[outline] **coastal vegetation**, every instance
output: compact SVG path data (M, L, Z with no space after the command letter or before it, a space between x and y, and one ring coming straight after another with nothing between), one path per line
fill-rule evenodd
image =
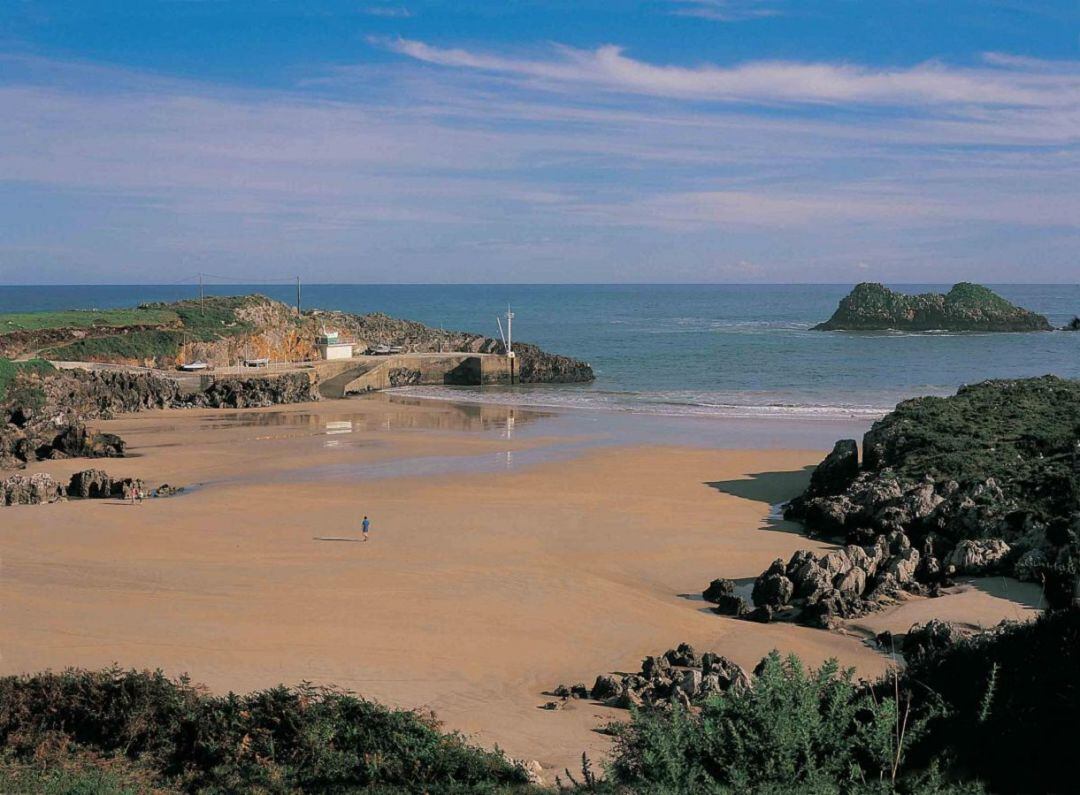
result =
M1067 759L1074 741L1073 721L1080 708L1080 606L1049 612L1033 622L1004 624L994 630L931 646L874 682L861 681L833 660L810 670L796 657L772 652L757 666L751 680L687 706L677 699L631 708L629 721L610 724L615 750L600 775L585 758L582 771L560 775L560 788L601 793L902 793L1063 792L1072 789ZM541 791L524 768L497 751L479 750L459 735L442 733L433 716L387 708L351 694L307 685L274 688L245 695L211 696L185 679L113 668L96 672L77 670L0 678L0 783L10 792L415 792L438 793Z
M0 783L27 782L24 792L41 782L54 780L55 791L113 792L112 784L143 792L148 781L165 791L217 793L234 792L495 792L528 784L526 771L497 751L487 751L469 744L461 735L444 733L432 715L391 709L348 693L302 684L239 695L211 696L185 679L170 679L160 672L113 669L98 671L73 670L0 678Z
M873 683L855 681L852 674L829 662L815 671L806 669L796 658L771 654L757 668L752 687L711 695L698 709L688 710L676 704L669 709L637 710L628 724L615 724L616 748L604 792L721 793L892 793L1065 792L1074 789L1068 762L1075 739L1074 718L1080 708L1080 607L1047 613L1034 622L1005 625L931 651Z
M983 286L970 283L957 283L947 294L933 293L910 295L893 291L878 283L859 283L840 303L838 308L829 320L815 326L813 330L847 330L860 331L883 330L928 331L940 330L955 331L1049 331L1052 327L1045 317L1014 305Z

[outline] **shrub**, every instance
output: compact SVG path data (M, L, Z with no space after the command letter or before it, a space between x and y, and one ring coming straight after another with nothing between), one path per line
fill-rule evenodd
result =
M831 660L815 671L808 671L794 655L783 660L775 651L764 660L752 688L710 697L696 716L677 706L666 712L636 712L628 725L612 727L616 734L616 751L610 774L614 781L638 790L677 793L714 792L854 792L889 791L904 761L904 748L921 732L927 716L914 723L893 697L878 697L873 688L860 687L853 680L853 670L842 670Z
M294 688L281 686L244 695L210 696L192 686L186 679L172 680L162 674L112 669L95 672L78 670L0 678L0 743L15 760L30 759L57 736L66 738L77 747L98 754L123 757L154 770L162 782L189 792L265 791L269 792L308 791L329 792L381 787L438 792L491 791L525 783L525 772L501 755L468 745L460 735L440 733L435 719L412 712L393 710L344 692L303 685Z

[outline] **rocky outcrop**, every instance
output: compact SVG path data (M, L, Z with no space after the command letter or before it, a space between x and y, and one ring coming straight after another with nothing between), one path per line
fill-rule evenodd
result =
M0 468L17 467L34 460L80 457L121 457L126 445L117 435L91 431L84 425L87 421L112 418L125 413L155 408L182 408L189 407L234 408L260 407L317 400L319 395L308 373L293 373L264 378L218 379L203 392L183 392L174 379L138 372L71 369L44 374L30 373L19 375L0 408Z
M517 380L521 383L568 383L591 382L595 377L590 364L565 356L548 353L533 345L520 343L515 343L513 347L516 359L515 366L517 374ZM505 352L501 342L496 346L496 352Z
M1064 326L1063 325L1062 330L1071 331L1080 331L1080 316L1076 316Z
M841 440L814 474L806 491L786 506L785 517L803 522L809 534L841 539L844 548L823 557L800 551L786 564L778 560L755 581L753 620L793 618L819 627L878 608L904 592L935 595L955 577L1004 573L1043 584L1049 603L1067 605L1080 588L1080 383L1049 377L1011 381L992 381L963 388L951 398L920 398L902 403L864 435L860 466L854 440Z
M837 310L829 320L814 327L815 330L888 330L929 331L933 330L1010 332L1023 331L1046 331L1052 328L1045 317L1014 305L982 286L969 283L956 284L947 294L930 293L918 295L899 294L877 283L860 283L841 301Z
M68 495L83 499L98 499L113 496L113 480L105 471L98 469L88 469L73 474L68 485Z
M235 408L249 408L317 401L320 397L316 384L307 373L300 372L267 377L216 379L206 390L178 397L173 405L178 407Z
M16 505L45 504L60 501L66 497L66 489L50 475L38 472L30 476L15 474L0 482L0 504L5 506Z
M735 593L736 583L731 579L719 578L712 581L708 587L702 592L703 599L714 604L713 611L719 614L740 617L749 613L751 609L745 599Z
M669 650L662 655L645 657L638 673L624 674L602 674L597 676L592 687L559 685L550 694L566 700L573 698L590 698L618 708L665 708L676 702L687 708L712 694L750 687L750 677L743 668L725 657L709 652L699 655L690 644L682 643L677 648Z

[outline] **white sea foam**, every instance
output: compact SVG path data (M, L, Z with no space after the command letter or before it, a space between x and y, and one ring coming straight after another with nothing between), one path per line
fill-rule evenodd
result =
M753 402L726 401L714 394L672 393L628 393L585 390L559 386L513 389L490 389L431 386L411 386L387 390L392 394L413 398L485 404L571 410L594 410L669 416L763 419L772 418L863 419L878 419L892 409L893 404L820 404L808 402L784 402L764 399Z

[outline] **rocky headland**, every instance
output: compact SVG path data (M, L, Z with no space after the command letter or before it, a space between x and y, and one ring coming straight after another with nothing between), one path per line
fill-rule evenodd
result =
M1048 605L1062 607L1080 598L1080 382L1049 376L1033 379L989 381L963 388L949 398L923 397L903 402L864 435L861 462L856 440L841 440L814 472L807 490L786 506L785 517L803 522L809 534L839 539L845 546L823 555L799 550L788 562L778 558L755 582L750 605L735 594L734 582L719 577L702 594L719 612L764 622L783 617L823 628L891 603L905 593L936 595L957 576L1003 574L1042 584Z
M859 283L840 303L836 311L828 320L813 327L814 330L838 330L869 331L873 330L1019 332L1052 330L1049 320L1043 316L1012 304L985 287L970 283L957 283L947 294L933 293L910 295L896 292L878 283Z
M390 345L407 353L442 352L505 353L503 342L480 334L440 329L378 313L361 314L313 309L297 315L295 308L259 294L141 305L133 309L23 314L0 316L0 357L23 358L33 355L55 361L99 362L165 368L199 360L218 367L232 365L245 358L295 362L317 359L317 339L324 330L332 330L355 343L358 350ZM594 376L588 364L571 358L549 353L527 343L515 344L519 380L524 383L591 381Z

